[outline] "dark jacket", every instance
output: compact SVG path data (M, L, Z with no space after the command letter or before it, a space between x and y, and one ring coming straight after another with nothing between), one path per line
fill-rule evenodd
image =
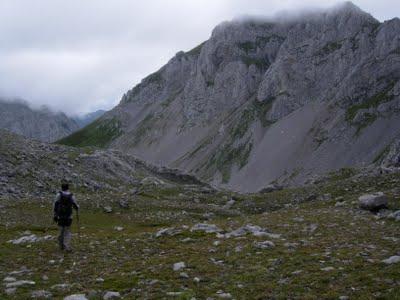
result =
M68 191L61 191L57 194L53 209L54 215L54 219L58 224L60 226L70 226L72 222L72 208L73 208L78 211L79 207L78 205L77 205L75 197Z

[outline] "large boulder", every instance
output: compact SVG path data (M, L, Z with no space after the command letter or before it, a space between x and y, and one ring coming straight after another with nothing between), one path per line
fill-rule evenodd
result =
M376 193L363 195L359 197L359 208L375 212L379 211L380 209L387 208L388 206L388 200L387 196L383 193L382 192L378 192Z

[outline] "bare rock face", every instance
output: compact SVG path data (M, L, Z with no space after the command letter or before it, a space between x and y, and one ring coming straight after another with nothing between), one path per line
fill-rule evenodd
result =
M45 142L52 142L70 134L79 129L78 124L72 119L61 113L54 113L47 109L35 110L31 109L25 102L7 101L0 99L0 128L4 129L23 136Z
M350 166L365 166L375 161L385 147L400 137L398 126L400 119L400 22L398 18L381 23L352 4L346 3L334 9L287 19L233 21L222 23L213 30L210 39L188 52L180 52L158 71L149 76L123 96L120 104L100 118L97 125L82 130L90 137L107 132L100 145L120 149L155 164L177 168L196 175L213 184L245 192L252 192L260 190L273 182L279 185L301 185L314 174ZM71 136L62 142L69 145L84 145L77 136Z
M381 192L377 192L379 193L371 194L364 195L360 197L359 198L359 205L361 209L363 209L373 211L379 211L380 209L387 208L388 204L388 200L387 196L383 193Z

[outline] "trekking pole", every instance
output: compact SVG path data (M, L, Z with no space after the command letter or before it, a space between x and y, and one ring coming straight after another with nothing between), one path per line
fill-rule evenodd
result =
M77 217L78 233L78 241L79 245L81 241L80 226L80 222L79 213L77 209Z

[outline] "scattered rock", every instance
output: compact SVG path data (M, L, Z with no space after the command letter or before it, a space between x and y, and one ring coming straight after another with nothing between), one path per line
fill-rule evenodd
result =
M202 223L197 223L199 224L195 224L191 229L191 231L203 231L207 233L216 233L221 232L221 228L220 230L216 225L212 224Z
M186 264L183 262L177 262L179 263L175 263L173 266L173 270L175 271L178 271L183 269L186 268Z
M39 237L34 234L30 234L30 235L20 237L20 238L12 240L9 240L8 243L11 243L15 245L23 244L32 243L43 241L46 241L54 239L54 237L50 235L47 235L43 237Z
M272 242L267 240L265 241L259 242L255 242L254 244L256 248L263 249L269 249L275 247L275 244Z
M170 228L164 228L158 231L155 235L156 239L157 238L164 236L173 236L178 234L181 233L181 230L179 230L173 227L168 227Z
M50 287L51 290L63 291L64 292L70 290L71 286L72 285L64 283L62 284L56 284Z
M230 293L226 293L220 290L221 291L217 291L216 296L221 299L232 299L232 295Z
M342 207L346 205L346 202L336 202L335 205L335 207Z
M121 296L119 292L112 291L108 291L104 294L103 299L106 300L117 299L121 298Z
M259 226L248 224L244 226L232 231L225 234L224 235L225 238L236 237L238 237L243 236L247 234L251 234L254 236L259 237L280 238L281 236L280 234L276 234L270 233L263 229Z
M118 203L121 208L125 209L129 209L129 202L125 199L120 199Z
M16 280L16 278L12 277L5 277L3 280L3 282L15 282Z
M16 290L16 288L7 288L6 290L5 288L5 292L7 295L11 295L15 294Z
M400 210L396 211L392 213L390 213L387 217L390 219L394 219L396 221L400 221Z
M367 194L359 197L359 205L361 209L368 210L374 212L376 212L380 210L380 209L387 208L388 203L388 199L384 193L380 192L372 194Z
M235 200L234 199L230 199L223 207L223 209L231 209L234 204L235 204Z
M85 294L72 294L74 295L70 295L64 298L64 300L89 300L87 299Z
M123 231L124 229L125 228L120 226L116 226L115 225L114 230L119 231Z
M104 206L103 209L105 213L112 213L112 211L113 211L111 206Z
M38 291L34 291L31 293L31 297L33 298L44 299L51 299L53 295L52 294L51 292L44 290L36 290Z
M321 268L321 271L329 272L334 270L336 268L332 267L323 267L325 268Z
M6 288L17 288L23 286L31 286L37 284L33 281L25 280L21 280L17 281L6 283Z
M399 263L400 261L400 256L392 256L389 258L381 261L384 263L387 264L392 264Z

